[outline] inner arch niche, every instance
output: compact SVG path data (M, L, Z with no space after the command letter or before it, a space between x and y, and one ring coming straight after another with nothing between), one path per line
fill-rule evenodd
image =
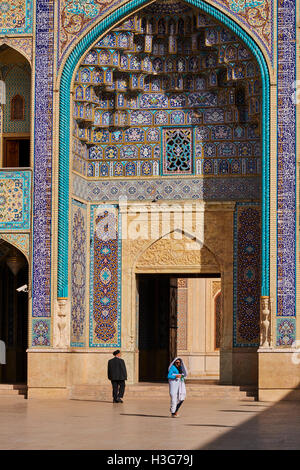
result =
M11 168L30 167L30 107L31 85L31 67L29 62L26 57L13 48L5 44L0 44L0 80L5 84L5 104L1 107L0 116L2 112L2 143L0 166L4 168Z
M75 96L74 103L72 90L74 86L75 73L82 64L88 50L93 48L105 32L116 24L142 4L142 0L138 5L134 2L130 2L116 10L104 20L98 23L86 36L81 39L68 58L62 73L60 89L60 126L59 149L59 197L58 242L58 297L68 297L68 271L69 245L68 241L69 225L69 204L65 201L69 201L70 166L69 162L73 165L73 169L77 174L73 180L74 186L73 195L82 198L83 193L89 199L88 188L85 184L84 180L79 178L80 173L86 174L89 162L88 149L92 146L87 144L86 136L93 130L93 119L87 120L89 125L80 125L80 122L86 120L77 116L76 103L81 102L86 103L83 95L83 99ZM222 27L230 34L235 33L237 41L247 45L246 49L250 50L260 74L262 84L261 93L261 112L258 124L258 132L260 136L262 172L261 198L262 214L262 238L267 241L262 245L262 262L261 295L269 295L269 202L270 198L269 193L270 177L269 170L270 148L270 83L268 67L264 56L257 44L240 26L213 6L207 4L201 0L188 0L186 4L195 10L195 17L198 14L208 18L218 28ZM98 182L98 188L93 189L93 196L98 193L97 200L101 200L101 194L104 187L106 177L93 177L103 181L103 185ZM174 3L168 0L154 3L158 5L172 9L172 16L174 12ZM251 180L258 184L254 199L260 195L260 178L252 175ZM249 178L242 183L238 182L240 196L250 182ZM74 119L73 136L70 143L69 123L71 119L70 110ZM113 158L110 162L110 172L113 173ZM200 181L210 181L204 174ZM210 187L214 188L216 179L214 178ZM95 168L95 176L101 167ZM70 103L71 99L74 105L71 110ZM104 200L110 199L104 193ZM69 158L70 150L74 158ZM92 66L101 64L87 64ZM79 131L82 137L78 138ZM153 183L155 177L151 176ZM130 33L135 33L134 28ZM87 86L92 84L87 82Z
M245 44L226 27L207 14L183 2L158 1L145 8L114 28L88 50L82 58L75 77L73 111L73 170L85 177L102 179L113 178L181 176L199 176L203 178L240 177L260 178L262 149L261 140L261 85L260 70L256 60Z

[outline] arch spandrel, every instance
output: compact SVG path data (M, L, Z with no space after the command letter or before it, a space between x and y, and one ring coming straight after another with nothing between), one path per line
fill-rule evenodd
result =
M6 45L20 54L27 60L31 67L32 65L32 38L13 38L7 37L5 38L1 38L0 41L0 47L4 45Z
M21 252L26 258L29 263L29 235L27 234L0 234L0 245L2 242L7 242L7 243Z
M252 38L262 50L265 59L268 65L270 74L272 74L273 65L274 45L274 0L260 0L258 7L252 6L244 9L240 0L206 0L206 4L212 7L230 18ZM107 20L110 16L115 14L121 7L125 7L129 2L122 2L110 0L103 2L100 0L92 0L94 10L85 11L84 5L80 6L80 11L77 12L76 18L80 25L78 30L66 32L63 24L67 21L66 10L68 6L70 16L73 3L75 9L75 1L69 1L63 0L60 2L59 21L59 40L58 69L58 80L59 82L65 65L74 48L100 23ZM131 9L130 14L156 1L135 1L136 6L135 11ZM187 3L197 6L194 1L186 0ZM126 19L125 15L122 20Z

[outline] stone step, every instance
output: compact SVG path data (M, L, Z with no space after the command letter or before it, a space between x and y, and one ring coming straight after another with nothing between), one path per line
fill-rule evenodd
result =
M9 398L20 401L25 401L23 400L27 397L24 395L20 394L14 395L10 394L6 393L8 394L0 394L0 402L2 398L3 399Z
M0 383L0 390L27 390L27 385L23 384L14 384Z
M241 400L254 401L257 397L255 388L226 385L186 384L187 396L195 398L208 399L222 398L223 399L236 399ZM76 400L106 400L110 401L112 398L112 390L110 385L105 384L101 385L75 385L70 388L69 398ZM169 396L168 383L164 384L134 384L126 385L126 398L143 398L147 397L156 398L164 398Z
M0 389L0 395L9 395L13 396L15 395L19 395L19 391L17 390L9 389L11 390L6 389L8 390L3 389L5 390Z

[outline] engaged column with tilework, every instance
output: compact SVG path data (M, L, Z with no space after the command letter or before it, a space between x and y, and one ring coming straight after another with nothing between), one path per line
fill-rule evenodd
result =
M178 350L187 350L187 319L188 297L188 278L178 278L177 281L178 290L177 291L177 300L178 304L177 317L178 324L177 337L177 346Z
M295 318L296 312L296 109L293 99L293 88L296 77L296 2L292 0L278 0L278 111L278 146L277 187L277 305L276 346L291 346L296 338L296 322Z
M50 286L51 280L51 229L52 175L52 138L53 116L53 71L54 49L54 5L52 0L36 0L36 47L35 70L35 123L34 146L34 190L33 213L33 281L32 314L33 318L32 325L32 346L50 346L51 342L50 328L51 306Z

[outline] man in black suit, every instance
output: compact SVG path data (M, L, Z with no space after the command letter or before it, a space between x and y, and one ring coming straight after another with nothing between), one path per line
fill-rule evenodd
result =
M113 403L123 403L122 399L124 395L125 387L125 380L127 380L127 374L126 367L125 363L123 359L121 359L121 353L119 349L113 352L114 357L108 361L108 379L112 382L113 396Z

